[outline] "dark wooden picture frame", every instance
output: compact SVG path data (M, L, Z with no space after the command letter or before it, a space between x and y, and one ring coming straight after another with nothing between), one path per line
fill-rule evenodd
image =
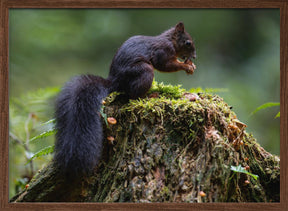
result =
M258 209L267 210L288 210L288 198L287 165L288 153L286 153L288 140L288 113L288 106L287 102L288 98L288 34L288 0L239 0L235 1L223 0L183 0L179 1L175 0L170 1L156 0L146 0L142 1L132 0L118 0L114 1L108 0L67 0L63 1L57 0L1 0L1 27L0 34L1 38L0 51L1 51L0 58L1 69L0 80L0 93L1 97L0 110L0 151L1 155L0 168L0 210L43 210L47 209L60 210L68 210L73 209L82 210L93 210L97 209L114 210L124 210L128 209L135 210L185 210L190 209L199 210L254 210ZM154 203L150 204L146 203L48 203L9 203L8 192L8 165L9 113L8 64L8 23L9 9L12 8L276 8L280 10L280 81L280 110L281 114L280 123L280 142L281 146L280 151L280 160L281 171L280 178L281 182L280 191L280 203L205 203L201 204L181 203Z

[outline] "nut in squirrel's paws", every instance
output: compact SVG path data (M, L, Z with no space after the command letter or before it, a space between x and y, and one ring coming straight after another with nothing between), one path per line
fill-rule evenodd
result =
M186 73L189 74L193 74L195 69L196 69L196 65L193 63L189 65L188 68L190 68L186 70Z
M184 63L189 65L188 67L188 71L187 69L186 72L188 74L193 74L195 69L196 69L196 65L193 63L191 59L186 59L184 62Z
M195 71L196 68L196 65L193 63L191 65Z

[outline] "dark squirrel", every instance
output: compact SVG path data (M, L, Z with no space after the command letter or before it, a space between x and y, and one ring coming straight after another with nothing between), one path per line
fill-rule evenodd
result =
M196 57L196 52L192 37L184 30L184 24L181 22L174 27L157 36L134 36L130 38L119 48L112 61L108 78L106 79L92 75L83 75L75 77L64 86L57 99L55 116L56 120L56 128L57 130L56 137L54 163L67 175L86 175L92 171L99 161L102 151L103 136L101 118L98 112L100 109L103 99L110 93L115 91L122 92L130 99L135 99L139 97L143 97L151 87L154 75L154 68L163 72L175 72L180 70L184 70L189 74L193 74L195 67L191 59ZM177 58L181 58L185 62L180 62Z

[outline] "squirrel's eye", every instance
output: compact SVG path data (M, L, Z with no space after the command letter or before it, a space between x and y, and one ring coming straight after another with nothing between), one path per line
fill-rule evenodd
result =
M186 40L185 45L190 46L191 46L192 42L190 40Z

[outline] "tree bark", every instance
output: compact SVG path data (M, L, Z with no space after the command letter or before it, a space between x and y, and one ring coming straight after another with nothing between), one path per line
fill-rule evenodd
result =
M72 181L67 181L54 166L52 162L34 176L28 188L11 199L12 202L75 201L86 202L280 202L280 162L279 158L265 151L256 141L251 134L245 132L246 125L240 122L233 111L219 96L200 93L196 94L186 93L181 90L176 92L173 87L165 90L159 88L152 90L149 97L123 103L114 93L105 100L104 113L109 117L114 117L117 121L116 125L106 124L103 119L104 145L102 159L92 175ZM260 176L256 180L249 174L232 171L230 167L240 165L244 167L248 172ZM115 141L107 141L106 137L113 137Z

